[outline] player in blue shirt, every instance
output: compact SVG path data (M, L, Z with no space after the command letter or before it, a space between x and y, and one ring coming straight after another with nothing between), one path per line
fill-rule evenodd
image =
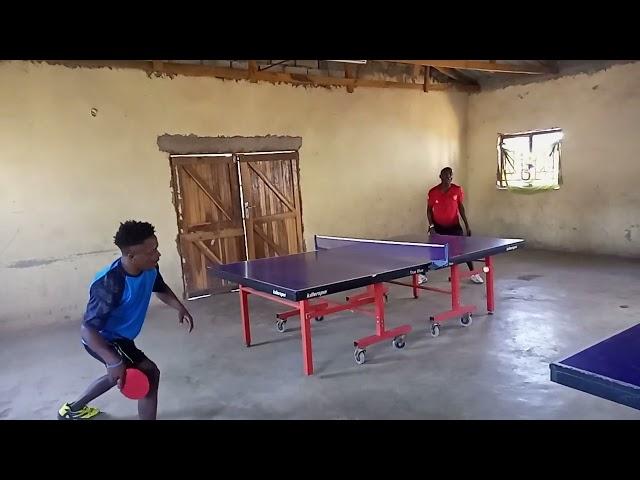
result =
M90 297L81 327L82 343L89 354L105 365L107 373L91 384L77 401L65 403L59 410L58 415L60 419L78 420L91 418L100 413L98 409L87 405L91 401L117 385L121 389L126 367L133 366L143 371L149 377L150 389L148 395L138 401L139 419L156 419L158 387L160 372L156 364L137 348L134 342L143 325L152 293L156 294L160 300L178 311L179 324L186 323L190 333L193 329L193 318L164 281L159 271L158 263L160 256L154 227L149 223L130 220L122 223L114 238L114 242L121 251L122 256L98 272L90 286Z

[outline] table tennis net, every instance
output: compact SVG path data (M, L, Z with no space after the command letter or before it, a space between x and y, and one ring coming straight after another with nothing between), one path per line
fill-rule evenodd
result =
M414 256L421 256L439 266L445 266L448 262L448 244L443 244L421 243L371 239L340 237L317 235L315 237L315 244L316 250L326 250L338 248L363 248L369 250L379 250L381 254L393 256L403 256L407 255Z

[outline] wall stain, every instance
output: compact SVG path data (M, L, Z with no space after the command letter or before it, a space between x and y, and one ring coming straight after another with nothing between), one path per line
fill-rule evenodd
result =
M624 236L628 242L631 242L632 240L632 234L631 236L632 229L636 228L640 228L640 225L636 224L632 224L628 228L624 230Z
M115 250L109 249L107 250L100 250L78 253L64 257L54 258L29 259L17 261L7 265L7 268L23 269L44 266L56 262L72 260L79 257L107 253L113 253Z

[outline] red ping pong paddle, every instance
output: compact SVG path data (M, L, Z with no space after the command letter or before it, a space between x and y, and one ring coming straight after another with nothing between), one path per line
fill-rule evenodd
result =
M150 386L148 378L141 370L134 368L126 368L124 383L121 389L121 393L128 398L137 400L143 398L148 394Z

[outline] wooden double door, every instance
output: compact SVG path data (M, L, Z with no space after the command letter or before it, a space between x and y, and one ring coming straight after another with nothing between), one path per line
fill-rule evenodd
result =
M245 260L299 253L304 250L303 241L301 198L299 184L298 164L299 158L297 152L283 153L214 155L208 156L171 156L172 183L179 230L178 249L181 256L185 296L189 298L230 290L236 286L214 276L212 270L215 265Z

